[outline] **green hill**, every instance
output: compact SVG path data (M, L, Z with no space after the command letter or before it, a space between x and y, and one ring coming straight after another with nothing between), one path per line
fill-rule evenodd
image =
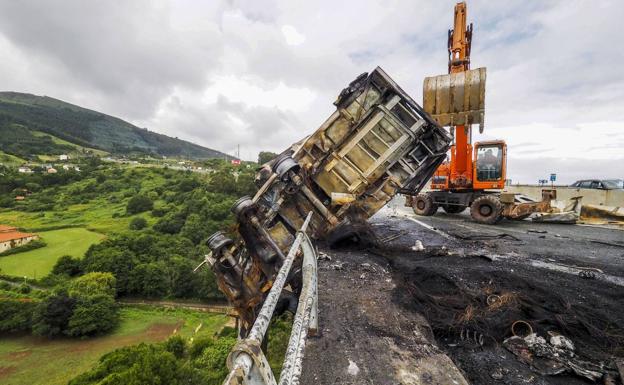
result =
M124 155L136 153L194 158L213 158L224 157L223 153L182 140L153 132L135 126L118 118L84 108L49 97L15 92L0 92L0 150L6 153L25 158L35 155L55 155L79 150L83 152L93 149Z

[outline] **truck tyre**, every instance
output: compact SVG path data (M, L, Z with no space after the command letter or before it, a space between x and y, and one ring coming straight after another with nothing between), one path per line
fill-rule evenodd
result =
M415 214L422 216L430 216L434 215L438 208L438 205L434 203L433 199L427 194L418 194L413 200L412 206Z
M484 195L475 199L470 206L470 212L471 216L476 222L486 224L496 224L502 217L502 213L503 207L497 196L490 195Z
M463 212L466 208L465 206L457 205L442 205L443 210L447 213L450 214L457 214Z

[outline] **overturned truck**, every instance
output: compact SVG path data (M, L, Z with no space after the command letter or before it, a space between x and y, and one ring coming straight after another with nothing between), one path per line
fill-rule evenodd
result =
M207 242L211 252L205 259L217 277L219 288L226 296L239 316L241 336L245 336L252 324L297 233L308 213L312 212L308 233L315 239L323 239L338 230L369 218L385 205L394 195L403 191L413 193L423 187L446 156L451 140L447 133L379 67L369 74L365 73L359 76L342 91L335 102L336 110L314 133L292 146L259 170L255 179L259 188L254 197L241 197L232 208L238 223L236 236L230 237L222 232L214 233ZM285 303L296 303L301 285L300 269L296 261L287 282L288 291L283 293Z

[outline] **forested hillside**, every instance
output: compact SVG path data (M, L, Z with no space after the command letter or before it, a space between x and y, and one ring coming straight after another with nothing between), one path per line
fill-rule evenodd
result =
M140 128L120 119L96 111L90 110L49 97L13 92L0 92L0 150L21 157L38 154L56 154L69 151L68 149L37 133L46 133L76 145L102 150L117 154L126 154L135 153L192 158L222 158L226 155L215 150Z

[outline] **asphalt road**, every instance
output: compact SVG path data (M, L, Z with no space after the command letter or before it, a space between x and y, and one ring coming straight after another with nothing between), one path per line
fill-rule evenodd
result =
M419 227L418 231L427 230L426 237L429 243L434 245L453 244L461 249L463 241L474 239L484 241L486 246L492 246L499 249L502 257L511 257L518 261L541 261L541 268L553 268L552 264L558 264L602 269L607 277L624 285L624 228L546 223L538 223L527 220L519 221L503 220L496 225L485 225L473 222L467 210L460 214L447 214L440 210L432 217L415 216L410 208L401 206L397 203L386 208L373 218L372 222L385 223L386 218L398 219L397 228L412 232ZM499 239L486 240L485 238L503 236ZM578 273L578 270L571 269L570 273ZM428 228L435 228L438 232Z

